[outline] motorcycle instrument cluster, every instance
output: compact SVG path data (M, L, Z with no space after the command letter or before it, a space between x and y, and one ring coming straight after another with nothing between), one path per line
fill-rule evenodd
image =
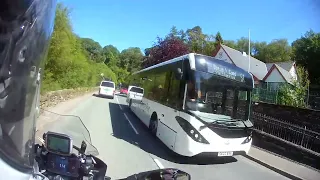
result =
M80 162L78 158L79 157L74 157L62 156L54 154L50 153L52 154L48 154L46 166L47 166L47 170L53 173L59 174L62 175L74 177L78 177L79 175Z
M70 155L72 152L73 145L72 144L72 139L68 136L64 134L55 133L51 132L47 132L46 135L45 141L45 145L48 151L52 153L61 155L66 156Z

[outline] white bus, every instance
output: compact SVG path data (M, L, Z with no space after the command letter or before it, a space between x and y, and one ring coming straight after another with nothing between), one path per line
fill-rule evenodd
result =
M170 149L179 155L191 157L197 155L230 156L248 153L252 142L252 131L253 125L249 119L251 106L251 93L254 86L254 81L252 75L244 70L226 62L211 57L198 54L191 53L186 55L169 60L134 73L130 80L130 84L144 88L144 94L142 100L129 99L129 107L150 130L156 136Z

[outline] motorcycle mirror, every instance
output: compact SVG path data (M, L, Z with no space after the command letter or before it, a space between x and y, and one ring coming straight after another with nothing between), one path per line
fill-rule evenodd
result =
M168 169L162 169L150 171L140 173L136 176L140 177L137 179L153 179L170 180L191 180L191 175L183 171L176 169L170 168L166 168Z
M86 149L87 145L85 141L82 141L80 151L81 154L84 154Z
M177 68L174 74L175 74L176 79L181 80L183 76L183 72L181 68Z
M45 142L46 139L46 132L45 134L44 132L42 137Z
M173 178L175 180L191 180L191 175L183 171L176 169L170 169L169 171L167 170L163 173L161 177L166 180L168 176L168 179Z

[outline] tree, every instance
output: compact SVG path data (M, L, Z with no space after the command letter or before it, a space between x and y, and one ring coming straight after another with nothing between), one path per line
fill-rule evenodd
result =
M203 49L202 54L210 56L212 56L216 47L216 43L215 38L213 35L206 35L206 39Z
M319 69L320 65L320 33L315 33L315 32L311 30L307 32L306 33L306 34L292 43L293 51L292 55L292 59L299 65L305 67L308 71L310 78L311 83L319 85L320 83L320 73Z
M130 47L130 48L123 50L120 55L119 67L128 71L129 72L133 72L141 68L141 64L143 59L143 55L140 49L141 48L135 47Z
M158 37L157 42L154 46L150 51L150 57L147 57L143 64L144 67L146 67L160 63L174 58L185 54L189 53L189 51L188 47L181 39L175 38L169 39L171 38L162 39Z
M145 56L149 56L150 54L150 52L152 48L147 48L144 50Z
M254 48L255 54L254 56L258 59L264 62L270 63L275 62L284 62L291 61L291 53L292 51L287 39L278 39L272 41L268 44L265 42L258 42L254 43Z
M291 85L287 84L281 87L279 93L279 98L280 104L285 105L297 107L305 107L307 106L306 101L307 90L308 90L310 82L308 72L302 67L298 66L297 69L297 73L298 79L293 81L293 85Z
M182 30L177 31L179 30L175 27L177 26L173 26L170 31L168 35L165 37L169 39L177 38L183 41L184 41L188 40L186 38L186 33Z
M215 40L217 44L223 44L223 40L221 35L219 31L218 31L215 37Z
M105 58L104 63L108 65L108 66L112 68L118 66L119 64L120 53L118 49L114 46L112 45L108 45L104 47L103 46L102 53L103 54Z
M236 45L236 49L240 51L241 52L246 52L248 55L249 45L249 39L245 37L241 37L241 38L237 40ZM253 43L253 42L250 42L252 47Z
M106 65L96 60L89 59L89 54L90 46L83 47L83 43L82 39L74 34L69 17L69 9L59 2L56 9L55 24L50 45L48 55L45 63L44 76L42 83L41 90L42 93L48 91L63 89L80 87L95 86L101 79L100 74L102 73L116 82L117 81L116 76ZM91 43L96 44L89 39L87 45Z
M187 41L188 47L189 47L191 52L199 53L201 54L205 51L203 51L206 41L206 37L205 33L204 35L200 26L196 26L191 29L189 29L186 31L187 37Z
M223 44L231 48L236 49L237 49L237 42L236 42L232 40L225 40L224 39Z
M81 42L84 49L88 52L87 54L89 59L96 62L100 63L105 61L105 58L102 52L102 48L100 44L97 42L89 38L81 38L82 41Z

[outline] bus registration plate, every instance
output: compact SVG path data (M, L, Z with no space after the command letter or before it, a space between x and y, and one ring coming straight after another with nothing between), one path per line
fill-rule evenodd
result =
M218 152L218 156L232 156L233 154L232 150L231 152Z

